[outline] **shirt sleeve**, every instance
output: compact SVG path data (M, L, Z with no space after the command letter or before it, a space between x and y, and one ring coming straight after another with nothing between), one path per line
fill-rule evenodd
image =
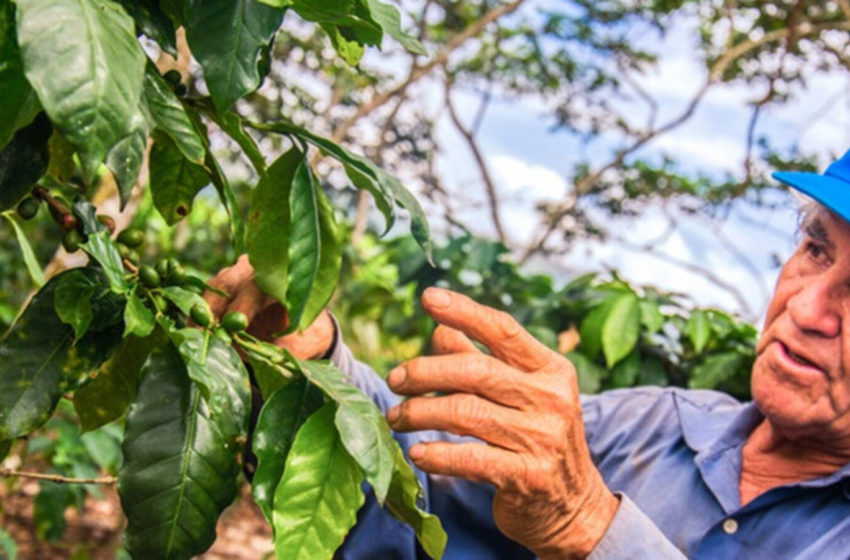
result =
M687 558L661 532L649 518L624 494L619 493L620 504L613 520L605 534L594 550L589 556L587 560L682 560Z
M336 319L332 317L334 325L334 340L327 357L347 378L349 382L369 396L380 410L385 414L393 405L400 403L400 398L391 391L384 380L369 366L355 359L351 351L342 341L339 327Z

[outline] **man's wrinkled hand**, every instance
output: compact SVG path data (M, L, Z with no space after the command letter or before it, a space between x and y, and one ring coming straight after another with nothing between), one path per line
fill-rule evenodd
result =
M228 294L228 298L209 291L203 295L215 316L220 317L229 311L239 311L245 314L249 320L248 333L288 350L299 359L314 359L324 357L332 345L334 337L334 325L327 311L323 311L310 327L302 331L274 338L275 334L284 331L288 325L288 317L283 306L272 297L263 293L254 282L254 271L246 255L242 255L233 266L224 269L208 282L211 286Z
M408 454L417 466L430 473L455 476L495 485L496 492L493 508L496 524L503 533L531 549L542 558L586 557L606 531L618 507L618 499L608 490L592 462L585 438L575 369L567 359L536 340L507 314L478 304L463 295L430 287L423 295L424 308L439 324L433 339L436 356L415 358L389 373L388 383L395 392L411 397L386 413L392 427L398 431L439 430L478 438L482 442L431 442L414 445ZM492 355L480 353L470 339L486 346Z

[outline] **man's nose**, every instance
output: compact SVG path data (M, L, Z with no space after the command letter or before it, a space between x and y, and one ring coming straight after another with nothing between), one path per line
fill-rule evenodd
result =
M788 300L788 308L791 318L798 328L808 333L826 337L835 337L841 332L840 294L836 293L836 287L824 277L820 277L809 282Z

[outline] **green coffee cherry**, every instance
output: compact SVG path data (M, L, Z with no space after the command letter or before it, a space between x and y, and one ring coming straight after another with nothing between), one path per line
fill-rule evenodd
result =
M181 268L180 262L176 258L172 257L167 259L167 266L169 275L173 273L176 269Z
M62 245L67 252L71 253L75 252L79 249L81 244L85 242L85 239L83 235L75 229L69 229L64 235L62 239Z
M119 242L131 248L139 247L144 242L144 232L135 228L127 228L119 233L116 239Z
M138 275L140 280L143 285L148 288L155 288L159 286L161 282L160 276L152 266L148 265L143 265L139 268Z
M155 270L159 273L160 277L164 279L168 277L169 270L168 269L168 261L165 259L161 259L156 263Z
M220 321L221 326L229 333L234 333L244 331L248 326L248 320L246 315L239 311L230 311L223 316Z
M213 316L209 308L206 304L196 303L190 310L190 317L196 324L205 328L209 327L213 321Z
M188 274L183 267L178 265L176 268L171 271L170 278L172 284L175 285L182 286L187 283Z
M17 212L20 217L25 220L30 220L37 214L39 207L39 202L35 198L28 196L19 203L17 207Z

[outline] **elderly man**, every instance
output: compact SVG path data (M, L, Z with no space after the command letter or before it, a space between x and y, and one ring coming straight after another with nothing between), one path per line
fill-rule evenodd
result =
M352 358L326 313L306 333L277 340L303 357L329 357L386 412L387 418L413 463L424 472L429 509L441 516L449 536L446 558L771 558L850 558L850 151L823 174L778 173L773 176L816 199L803 208L800 245L782 269L767 315L752 373L753 403L741 403L719 392L647 387L579 397L574 369L567 359L539 343L507 314L479 305L460 294L432 288L425 291L422 304L438 323L433 342L434 355L413 359L389 373L386 385L372 370ZM346 558L422 558L410 529L389 517L370 498L339 554ZM250 266L244 259L215 280L236 297L214 302L218 312L235 307L257 318L255 328L273 333L279 316L252 283ZM471 339L489 348L489 354L479 352Z

